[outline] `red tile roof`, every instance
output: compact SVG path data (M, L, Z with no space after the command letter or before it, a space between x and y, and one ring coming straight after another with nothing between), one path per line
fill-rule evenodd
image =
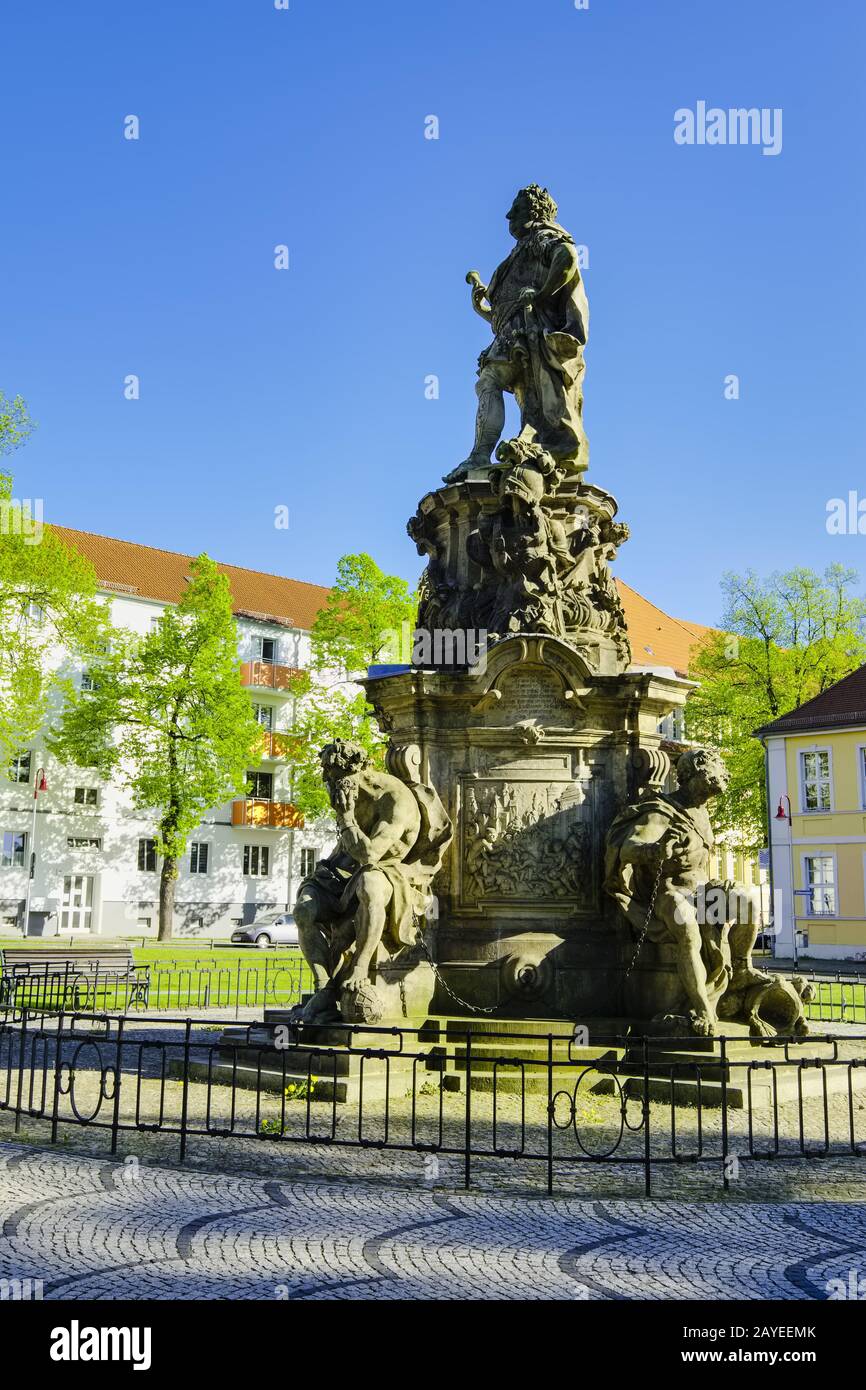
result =
M54 525L53 530L63 542L84 554L94 567L101 586L113 592L128 593L168 603L177 603L184 592L192 556ZM327 598L328 588L292 579L219 563L218 568L229 578L235 612L288 624L309 631L316 614Z
M866 723L866 665L863 665L819 695L756 731L758 735L807 732L811 730Z
M101 585L110 592L125 593L168 603L178 603L184 591L192 556L55 525L53 529L62 541L84 554L93 565ZM229 579L236 614L286 623L308 631L330 591L324 586L220 563L219 568ZM635 665L670 666L682 674L687 674L692 648L713 629L671 617L620 580L618 586L626 617Z
M713 633L712 628L672 617L620 580L616 581L625 614L632 650L632 660L635 665L660 665L669 666L682 675L688 674L695 647Z

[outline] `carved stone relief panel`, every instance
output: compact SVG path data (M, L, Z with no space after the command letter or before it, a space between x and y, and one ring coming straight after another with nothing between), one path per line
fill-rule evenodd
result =
M461 800L461 899L465 905L480 905L492 901L557 905L586 913L596 910L598 899L598 857L593 830L593 788L581 801L572 782L554 782L524 777L498 777L464 778Z

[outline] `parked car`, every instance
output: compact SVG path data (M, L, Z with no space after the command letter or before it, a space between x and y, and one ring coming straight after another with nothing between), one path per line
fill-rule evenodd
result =
M244 945L249 944L261 947L266 947L272 944L287 945L298 945L298 930L292 913L273 911L261 915L251 923L234 931L231 937L232 943Z

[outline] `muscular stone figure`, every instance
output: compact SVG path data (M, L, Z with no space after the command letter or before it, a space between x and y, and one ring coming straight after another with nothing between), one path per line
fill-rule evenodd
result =
M728 775L720 756L710 749L688 749L677 762L678 789L672 794L659 793L625 809L614 821L608 833L604 888L618 903L638 938L658 942L669 941L675 945L678 972L686 1001L688 1026L697 1035L712 1035L717 1017L716 1003L729 989L739 994L754 985L764 985L768 977L752 968L751 954L758 931L759 910L754 891L728 883L714 883L708 878L713 841L707 803L727 787ZM733 919L705 911L714 894L737 905Z
M295 907L301 948L324 998L312 1001L308 1018L334 1007L338 996L356 996L370 991L371 968L380 944L390 955L416 940L418 918L424 916L430 896L430 885L451 837L451 823L435 790L417 780L418 748L390 749L390 765L399 768L402 776L369 768L365 750L348 740L338 740L324 748L319 756L339 832L339 845L330 858L319 862L313 875L302 884Z

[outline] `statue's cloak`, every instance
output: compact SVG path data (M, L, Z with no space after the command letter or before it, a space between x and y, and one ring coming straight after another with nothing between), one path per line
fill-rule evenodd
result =
M526 350L522 341L525 330L524 311L517 308L516 302L520 289L531 286L537 288L546 276L556 252L563 243L574 247L573 239L565 229L553 222L537 222L518 242L494 273L488 286L487 297L493 308L494 343L481 357L494 359L509 358L516 351ZM549 368L562 376L566 385L572 385L582 369L582 352L588 339L589 309L582 276L578 273L575 279L542 304L534 306L533 315L541 330L539 348Z

